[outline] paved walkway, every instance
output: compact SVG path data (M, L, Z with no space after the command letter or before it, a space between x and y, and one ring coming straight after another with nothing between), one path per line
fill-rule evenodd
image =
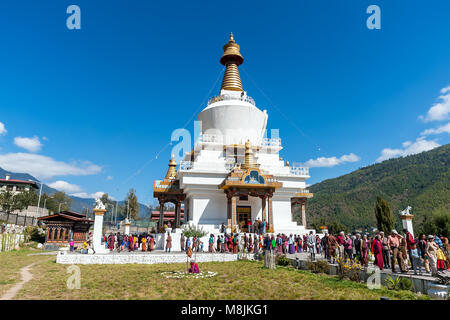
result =
M0 300L9 300L13 299L16 295L28 281L32 280L33 276L29 271L33 266L35 263L32 264L27 266L21 269L20 274L21 272L21 281L11 288L1 297L0 296Z

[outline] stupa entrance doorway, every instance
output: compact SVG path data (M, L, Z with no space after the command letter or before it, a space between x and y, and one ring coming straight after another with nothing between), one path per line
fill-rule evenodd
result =
M248 222L249 220L251 224L251 206L237 206L237 212L239 229L243 232L249 232L248 227Z

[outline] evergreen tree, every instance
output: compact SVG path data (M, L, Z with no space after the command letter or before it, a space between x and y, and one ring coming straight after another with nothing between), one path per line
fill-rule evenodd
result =
M390 208L388 203L380 197L378 195L375 210L375 215L377 222L377 227L379 231L383 231L386 234L390 234L391 230L394 228L394 219Z
M127 197L125 200L125 205L124 205L127 210L129 210L129 217L135 220L138 220L139 216L139 206L138 199L136 195L136 191L135 190L131 188L127 195Z

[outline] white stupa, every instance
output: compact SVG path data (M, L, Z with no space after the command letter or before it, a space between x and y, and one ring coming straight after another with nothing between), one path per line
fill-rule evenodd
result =
M210 99L207 106L197 115L201 126L201 133L191 152L186 154L177 171L175 161L171 160L166 178L162 181L155 181L155 195L161 203L172 202L176 204L176 225L187 223L198 225L212 233L218 233L222 224L233 231L248 232L247 226L249 219L252 225L256 220L267 221L269 232L301 235L311 231L306 229L306 214L305 209L306 199L313 196L306 188L306 179L310 177L308 168L291 166L280 158L279 153L282 149L281 138L266 138L267 112L259 109L252 98L243 89L238 69L244 60L240 52L240 48L231 35L229 42L223 47L224 53L220 61L226 68L219 96ZM302 221L300 225L293 221L292 208L297 204L302 205ZM184 222L179 219L181 203L184 203Z

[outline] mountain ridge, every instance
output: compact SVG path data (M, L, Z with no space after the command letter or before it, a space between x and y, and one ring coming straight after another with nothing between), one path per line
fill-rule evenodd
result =
M338 221L352 229L376 226L374 211L377 195L389 202L393 214L397 221L397 226L401 227L398 217L398 211L405 209L408 205L412 207L412 213L416 216L413 220L415 225L420 225L435 209L444 208L450 211L450 143L429 151L404 157L386 160L380 163L376 163L356 170L350 173L309 186L309 189L315 196L307 202L307 214L310 225L324 221ZM294 217L296 221L301 221L300 208L294 208Z

